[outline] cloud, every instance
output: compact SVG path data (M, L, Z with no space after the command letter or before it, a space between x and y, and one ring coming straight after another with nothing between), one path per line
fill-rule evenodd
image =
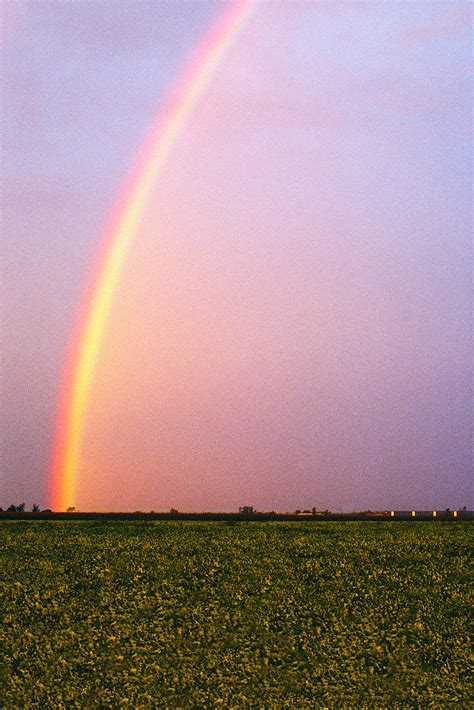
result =
M472 27L472 22L473 16L471 8L466 2L460 4L451 6L432 21L426 24L420 24L406 25L402 27L398 34L398 40L402 43L407 45L414 44L421 44L458 35Z
M372 14L376 9L375 5L364 0L352 1L348 1L341 0L337 3L332 0L293 0L292 2L286 3L271 3L265 4L264 8L266 13L286 13L290 12L294 14L296 6L299 14L306 12L312 15L316 13L330 17L336 17L355 12L366 14Z

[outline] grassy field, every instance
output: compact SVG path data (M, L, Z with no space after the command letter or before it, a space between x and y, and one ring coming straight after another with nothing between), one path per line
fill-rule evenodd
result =
M3 708L118 708L261 708L468 707L468 565L472 528L468 523L204 523L4 522L0 524L0 566L4 640L0 695Z

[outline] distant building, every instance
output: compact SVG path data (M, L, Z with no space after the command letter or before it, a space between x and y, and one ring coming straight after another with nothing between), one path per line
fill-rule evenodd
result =
M239 507L239 513L244 514L252 514L255 512L253 506L241 506L243 507Z
M473 512L466 509L456 510L450 510L449 508L444 510L440 509L436 510L428 510L390 511L390 516L400 518L414 518L429 519L427 518L447 520L462 518L467 519L472 519L474 516Z

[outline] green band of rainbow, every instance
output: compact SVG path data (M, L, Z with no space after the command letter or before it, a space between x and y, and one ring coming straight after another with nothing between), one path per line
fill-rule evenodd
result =
M177 139L209 81L255 5L257 0L236 0L227 7L198 49L159 116L128 180L111 214L101 240L81 302L60 388L50 476L49 506L54 510L62 510L75 505L80 463L88 405L95 372L114 296L143 211L154 185L159 177Z

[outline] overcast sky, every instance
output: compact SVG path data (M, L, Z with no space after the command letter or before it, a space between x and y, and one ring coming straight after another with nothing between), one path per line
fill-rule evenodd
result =
M264 510L394 508L398 509L472 506L470 323L471 18L469 4L454 2L282 2L260 2L189 120L147 205L116 297L95 380L81 462L78 509L233 510L246 503ZM4 3L2 127L3 131L2 330L2 505L37 502L45 506L59 378L80 295L108 212L146 133L194 47L224 7L221 2L24 2Z

